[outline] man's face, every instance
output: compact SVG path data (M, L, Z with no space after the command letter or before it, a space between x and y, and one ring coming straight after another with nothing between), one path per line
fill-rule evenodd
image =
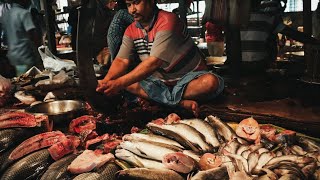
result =
M148 25L152 19L153 15L154 7L154 0L126 0L128 11L131 15L133 15L135 21L137 21L144 25Z

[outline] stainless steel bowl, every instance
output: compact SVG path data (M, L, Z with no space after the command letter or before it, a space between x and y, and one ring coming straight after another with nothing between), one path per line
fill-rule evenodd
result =
M46 102L34 105L27 108L26 109L27 112L34 113L39 113L47 115L49 118L49 120L53 121L55 127L56 126L68 126L71 120L84 114L85 114L86 110L85 108L85 104L83 101L73 100L57 100L59 101Z

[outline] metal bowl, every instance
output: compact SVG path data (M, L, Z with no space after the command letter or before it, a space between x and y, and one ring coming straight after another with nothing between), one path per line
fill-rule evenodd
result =
M73 100L60 100L56 101L46 102L38 104L26 108L26 111L32 113L39 113L44 114L48 116L49 120L53 121L55 127L56 126L68 126L71 120L84 114L86 110L85 108L85 104L83 101Z

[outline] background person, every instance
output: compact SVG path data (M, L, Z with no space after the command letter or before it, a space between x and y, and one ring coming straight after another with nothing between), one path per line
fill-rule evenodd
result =
M43 69L43 64L37 49L40 45L40 39L39 34L36 33L36 28L33 22L31 14L29 10L27 10L30 4L30 0L13 0L12 6L3 17L4 28L7 35L8 45L8 52L7 56L10 60L11 64L15 66L17 71L17 75L19 75L27 70L33 66L35 66L40 69Z

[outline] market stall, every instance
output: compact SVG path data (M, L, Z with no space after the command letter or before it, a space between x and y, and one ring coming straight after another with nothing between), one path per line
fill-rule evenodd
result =
M19 179L169 179L175 180L185 179L320 179L320 141L319 86L301 81L296 79L297 73L289 74L293 70L286 67L286 72L282 74L279 68L269 72L269 76L240 77L236 78L218 67L211 68L225 76L225 90L216 101L200 104L199 116L195 117L192 112L179 108L165 107L155 103L146 104L132 103L121 96L107 97L96 91L98 75L98 71L91 60L92 54L88 49L94 42L90 39L94 23L89 23L94 17L95 1L90 1L87 5L80 8L79 35L76 62L65 61L53 55L44 47L41 55L52 58L45 65L46 70L42 71L34 67L18 77L7 79L0 76L0 180Z

